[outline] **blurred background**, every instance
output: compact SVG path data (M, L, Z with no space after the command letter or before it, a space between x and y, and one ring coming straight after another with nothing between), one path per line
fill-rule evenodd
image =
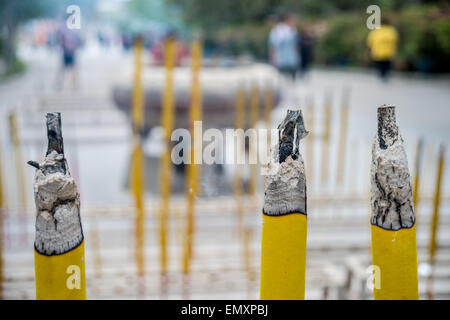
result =
M43 161L47 144L45 113L61 111L65 154L81 195L81 213L86 245L87 299L258 299L264 176L259 173L260 165L204 164L197 166L195 183L188 166L163 163L167 142L164 111L173 116L173 128L191 129L192 108L200 106L203 129L250 128L276 128L289 109L301 108L310 134L300 144L307 172L308 204L308 237L306 299L372 299L372 291L367 285L371 257L369 221L371 144L376 132L376 109L383 104L395 104L399 127L404 139L414 189L419 267L419 292L422 299L450 299L450 173L446 146L450 132L450 6L448 1L390 0L379 1L317 0L220 0L71 0L0 0L0 297L4 299L35 299L33 246L35 214L33 183L35 169L25 164L27 160ZM381 29L370 29L375 11L366 11L371 4L379 7ZM142 151L144 162L143 170L135 168L136 149ZM138 189L130 178L134 173L145 182ZM439 161L444 165L439 192L437 186ZM431 232L433 216L438 215L437 233ZM167 62L167 51L174 49L173 66ZM225 143L222 154L239 152ZM143 209L136 205L140 193L145 198ZM428 253L432 243L438 243L435 255ZM162 251L167 254L167 264L161 263ZM173 110L165 106L173 98ZM242 152L249 153L248 143Z

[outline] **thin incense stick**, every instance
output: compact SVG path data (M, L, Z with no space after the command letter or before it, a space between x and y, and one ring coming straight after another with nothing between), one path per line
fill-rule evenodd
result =
M445 149L443 145L441 145L439 150L438 167L436 178L436 182L434 199L433 208L433 214L431 224L429 248L429 262L431 266L431 272L429 278L427 282L427 296L429 300L433 298L432 286L434 274L435 255L438 247L437 238L438 229L439 223L439 214L441 194L442 181L444 165L444 159Z
M3 258L4 236L3 225L4 221L5 207L3 183L2 168L2 157L1 146L0 148L0 299L3 299L3 290L4 268ZM1 142L1 137L0 140Z
M343 93L340 120L340 127L339 142L337 172L337 179L336 181L338 185L342 185L344 182L345 172L345 168L347 145L348 119L349 111L350 88L345 86Z
M413 204L415 211L416 218L417 218L417 214L419 201L419 187L421 167L422 158L423 146L423 140L421 139L420 138L417 144L416 154L415 165L415 172L413 190Z
M165 82L163 99L162 103L161 124L163 128L164 136L165 149L160 160L160 183L161 203L159 213L159 233L160 255L161 289L161 293L165 295L167 287L168 253L168 238L169 218L170 202L172 186L172 167L170 141L171 134L173 129L175 112L174 107L173 69L175 65L176 53L176 43L174 38L170 37L166 40L164 48L165 62Z
M145 292L145 282L144 280L145 272L145 202L144 198L145 192L145 159L142 147L142 133L144 126L145 111L144 106L144 97L142 83L142 40L139 36L135 41L134 50L134 75L132 101L132 124L133 134L132 138L133 148L131 159L131 166L130 185L132 194L134 198L136 210L135 215L135 258L137 270L138 284L138 294L142 296Z
M185 237L183 245L183 272L186 276L190 273L190 269L193 252L193 247L195 212L195 200L199 190L199 165L195 163L195 159L202 151L202 144L195 140L192 148L189 152L191 153L191 162L188 166L188 178L186 192L187 204ZM190 113L191 129L190 127L191 136L194 140L197 138L194 133L194 122L202 120L202 99L200 81L200 74L202 55L202 46L200 40L195 40L192 44L192 76L191 99Z

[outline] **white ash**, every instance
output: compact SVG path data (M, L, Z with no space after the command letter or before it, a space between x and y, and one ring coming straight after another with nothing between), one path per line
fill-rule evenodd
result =
M371 207L372 211L371 220L371 224L390 230L398 230L402 228L409 228L413 226L415 221L412 199L412 191L407 159L405 150L403 144L403 140L395 124L395 116L390 115L392 122L388 123L392 128L388 131L393 133L393 122L395 126L396 137L380 138L380 130L374 141L372 148L371 183ZM379 109L385 109L385 107Z
M79 210L79 196L75 182L69 172L67 163L62 154L52 151L39 166L35 176L34 188L35 202L37 211L36 226L35 247L38 252L47 255L61 254L71 250L80 244L83 239L83 235ZM64 160L66 170L63 172L51 170L45 170L46 168L53 167Z
M272 173L266 176L265 183L265 192L263 212L267 215L277 216L292 213L297 213L306 214L306 182L303 158L299 154L297 160L293 160L292 156L288 156L284 162L278 164L278 144L274 149L272 160L269 164L269 171Z

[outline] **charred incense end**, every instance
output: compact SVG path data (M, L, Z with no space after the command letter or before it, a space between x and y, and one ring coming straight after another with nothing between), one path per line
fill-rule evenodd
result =
M395 106L389 105L384 105L378 108L378 133L379 145L381 149L386 149L397 141L398 137L398 128L396 123L395 110Z
M83 235L80 216L79 205L79 196L75 182L67 168L67 164L63 152L63 141L61 133L61 118L59 113L47 113L48 149L47 154L44 160L39 164L34 161L29 161L29 164L37 168L34 184L34 193L37 212L36 221L36 225L35 248L37 252L49 256L62 254L76 248L83 240Z
M412 191L411 182L406 153L403 145L403 141L397 126L395 116L395 106L384 106L378 108L378 133L373 144L372 149L371 184L371 224L389 230L398 230L404 228L410 228L414 225L415 221L412 197Z
M289 155L295 160L299 157L299 143L301 139L307 136L308 132L305 130L303 118L301 110L288 110L285 118L282 123L278 126L279 134L279 163L284 162ZM295 149L294 146L294 140L295 142Z
M61 115L58 111L54 113L47 113L46 118L47 116L47 127L48 143L48 147L46 155L49 155L52 151L56 151L59 154L64 154L63 145L63 141L61 125Z
M301 139L305 137L308 133L305 129L303 118L301 110L288 110L286 117L278 127L279 133L279 141L275 151L274 158L269 165L269 170L276 173L267 176L264 203L263 213L267 215L276 216L284 215L294 213L306 214L306 180L303 160L299 152L299 144Z
M36 168L37 169L39 169L39 163L35 161L31 161L31 160L26 163Z

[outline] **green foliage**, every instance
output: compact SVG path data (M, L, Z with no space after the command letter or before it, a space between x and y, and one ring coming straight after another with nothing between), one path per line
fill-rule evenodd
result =
M178 6L186 21L191 25L204 30L206 46L219 49L228 54L236 54L249 53L259 59L267 59L267 39L269 31L267 19L271 14L283 12L297 13L301 23L305 21L312 22L319 31L316 35L314 53L315 63L366 66L370 63L367 53L366 39L369 31L366 26L366 8L373 3L379 5L382 11L382 16L388 17L399 32L400 38L399 49L395 64L397 68L404 70L439 71L450 71L450 20L447 12L441 1L399 0L355 0L225 0L221 1L199 0L166 0L169 4ZM423 1L428 5L420 5Z
M390 22L399 31L399 50L395 61L398 69L405 70L416 70L428 72L441 71L450 71L449 65L450 51L450 21L437 6L412 6L399 11L387 11L382 9L385 16L389 18ZM327 20L327 28L323 36L318 39L318 46L316 52L316 61L323 64L367 65L366 46L366 39L369 32L365 26L365 15L351 14L342 14Z
M359 14L341 14L328 20L327 22L325 34L318 39L315 58L316 62L323 64L334 64L345 65L354 64L361 65L365 64L366 50L366 42L367 30L365 25L367 17ZM358 28L354 26L363 26Z
M264 24L244 24L246 25L230 26L223 28L217 32L216 41L221 52L230 55L236 55L245 53L250 54L259 59L266 59L268 55L267 42L267 37L270 30L268 25Z
M7 68L4 72L0 73L0 81L4 80L10 77L11 76L16 75L22 73L26 70L26 64L21 60L17 58L14 59L14 60Z
M444 11L435 6L425 6L423 7L415 6L406 9L394 15L393 24L398 28L400 36L400 45L397 59L401 68L406 70L435 71L450 71L449 59L450 57L450 19L443 13Z

